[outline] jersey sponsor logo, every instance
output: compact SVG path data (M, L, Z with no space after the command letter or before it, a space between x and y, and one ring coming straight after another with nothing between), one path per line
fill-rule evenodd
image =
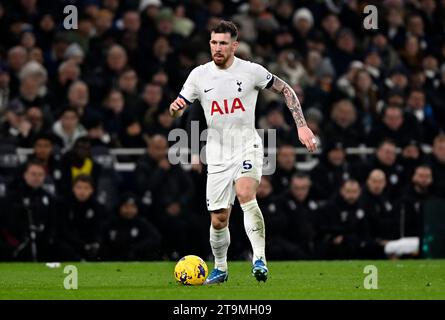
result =
M212 101L211 108L211 115L212 117L214 113L218 113L221 115L227 114L236 112L234 111L238 109L239 109L243 112L245 112L245 109L242 102L239 98L234 98L231 104L230 111L229 108L229 101L226 99L224 99L222 104L221 105L216 101Z
M212 88L208 89L204 89L204 93L206 93L214 89L215 88Z

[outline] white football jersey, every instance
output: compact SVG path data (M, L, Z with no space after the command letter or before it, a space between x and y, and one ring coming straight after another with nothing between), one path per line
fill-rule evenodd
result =
M179 95L189 104L199 99L204 111L208 128L206 151L206 159L209 166L209 172L215 172L222 171L228 166L239 160L246 151L252 148L262 148L262 141L255 128L255 108L259 90L264 89L273 77L263 66L235 57L234 63L228 68L223 70L218 68L213 61L197 67L190 73Z

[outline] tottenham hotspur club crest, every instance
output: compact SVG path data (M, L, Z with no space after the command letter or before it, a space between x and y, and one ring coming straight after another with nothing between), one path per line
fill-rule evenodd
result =
M242 86L242 82L238 81L237 82L238 88L238 92L241 92L242 91L241 84Z

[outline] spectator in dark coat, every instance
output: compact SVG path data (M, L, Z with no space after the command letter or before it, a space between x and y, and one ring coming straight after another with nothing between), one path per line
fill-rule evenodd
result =
M312 183L308 175L299 173L292 176L290 185L288 190L277 199L278 203L278 210L287 215L287 226L282 235L295 246L293 259L309 259L314 257L314 242L317 230L320 221L319 210L320 204L311 193L311 187Z
M399 107L390 105L382 111L382 117L380 121L378 121L369 134L368 140L371 146L376 146L385 139L392 139L399 147L411 140L416 140L421 141L422 137L419 124L416 119L412 114L405 112Z
M278 148L277 157L277 167L275 172L273 175L271 180L273 188L275 194L279 194L287 190L289 186L291 178L293 174L297 173L295 148L291 145L285 144Z
M429 162L433 172L433 181L432 192L433 194L442 198L445 198L445 134L439 134L434 140L432 154Z
M289 216L287 212L283 211L280 205L279 200L273 193L273 188L269 177L263 176L257 191L257 200L263 214L265 222L266 238L266 249L270 259L284 260L301 258L306 255L303 251L297 244L292 242L288 237L289 221Z
M396 210L393 202L388 199L385 188L387 183L385 173L379 169L373 169L370 173L362 192L360 202L364 209L369 223L369 236L371 237L366 258L385 258L384 249L385 244L390 240L397 238L398 230L396 215Z
M7 254L10 259L21 261L47 261L54 258L51 251L54 238L55 206L54 199L48 192L43 189L43 185L45 177L45 168L42 163L36 160L32 160L27 164L22 178L9 188L8 193L8 199L3 215L4 224L1 226L3 236L7 244Z
M325 142L330 141L341 141L345 147L356 147L364 141L365 134L362 123L358 120L357 111L351 101L345 99L337 102L333 105L331 113L331 120L326 125L324 133L324 138Z
M404 188L406 181L405 171L403 167L398 161L397 156L396 146L392 140L383 140L376 149L375 155L365 164L357 167L355 176L359 176L362 181L365 180L373 169L379 169L383 171L387 178L387 192L389 198L393 200L400 196L400 190Z
M187 242L190 232L190 205L194 192L194 187L189 173L184 171L180 165L171 165L167 156L168 146L166 138L161 135L154 135L148 142L147 154L142 157L138 162L136 169L136 181L139 192L141 196L147 195L147 193L152 195L154 212L149 212L145 213L156 225L160 230L164 236L163 241L163 246L164 258L173 260L185 254L188 249Z
M69 194L72 188L72 183L77 176L82 174L87 175L92 177L95 184L96 185L101 173L101 166L92 159L91 152L91 144L88 138L83 137L76 140L72 149L63 156L61 162L62 172L62 176L59 188L64 194Z
M93 181L91 177L86 175L80 175L75 178L73 183L72 194L63 200L59 205L60 206L58 218L57 239L58 237L57 246L59 249L59 259L65 261L96 260L100 244L101 228L107 216L106 210L95 198L95 193Z
M319 255L324 258L329 259L347 259L359 257L363 255L363 249L369 240L369 233L365 210L359 202L359 198L361 193L361 188L359 184L356 180L347 180L341 187L340 192L333 198L328 203L323 209L323 218L321 226L322 238L319 249Z
M408 112L412 114L416 119L420 125L422 139L417 139L425 143L431 143L434 137L438 134L439 130L439 126L436 119L432 106L426 102L426 97L424 91L420 89L414 89L408 95L406 108Z
M139 212L136 195L129 193L125 193L122 197L115 216L105 225L102 237L102 241L100 255L104 260L120 261L143 260L156 260L160 259L161 240L161 236L158 230L149 222L139 216Z
M57 195L57 187L60 183L62 176L61 159L60 154L54 151L54 142L55 138L49 134L42 134L36 137L33 147L33 153L28 159L35 159L39 161L44 165L46 174L44 184L44 188L53 195Z
M423 211L424 203L431 195L431 188L433 181L433 177L431 168L425 165L417 167L412 177L410 185L405 189L399 200L397 213L399 213L398 220L399 231L398 235L400 238L407 237L419 237L421 241L423 237L424 220Z
M320 161L311 172L311 177L313 182L313 186L312 188L314 193L318 199L328 199L335 193L338 188L338 186L343 184L343 182L351 178L351 168L346 159L346 154L344 145L340 142L329 142L324 149Z

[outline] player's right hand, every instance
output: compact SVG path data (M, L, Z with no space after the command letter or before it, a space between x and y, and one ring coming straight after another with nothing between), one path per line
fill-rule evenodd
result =
M177 115L177 112L183 109L187 106L187 104L183 98L178 97L171 103L169 109L171 117Z

